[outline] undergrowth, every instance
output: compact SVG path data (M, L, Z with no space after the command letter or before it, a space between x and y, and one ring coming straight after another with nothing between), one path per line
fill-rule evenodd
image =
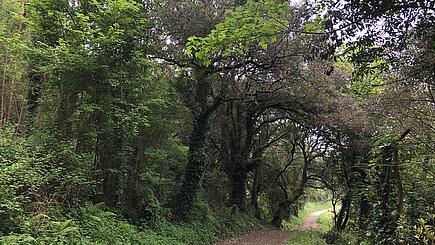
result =
M0 244L85 244L140 244L155 245L210 244L219 238L229 236L246 231L248 229L260 226L255 219L246 215L239 213L224 212L217 215L211 212L201 217L196 216L197 219L188 224L176 224L163 219L157 220L150 224L145 224L138 226L133 225L119 215L106 210L100 205L94 205L88 204L67 216L63 215L55 210L46 214L34 216L25 219L22 224L22 230L18 233L11 233L5 236L0 237Z
M295 231L293 235L291 237L287 244L290 245L327 245L326 241L323 239L321 233L314 231Z
M333 217L333 212L330 210L328 210L328 211L322 214L317 218L316 222L320 224L321 226L321 230L322 232L326 232L330 231L333 227L334 226Z
M96 189L97 183L93 181L92 158L86 155L74 153L72 145L47 135L25 139L17 136L10 130L4 130L0 136L0 244L10 245L19 244L76 244L80 245L95 244L141 244L154 245L209 244L218 239L234 235L260 226L256 219L248 215L226 208L210 208L208 204L199 197L192 213L190 223L174 223L168 220L171 216L170 211L164 208L156 199L154 195L144 200L148 201L145 206L150 215L140 219L128 219L122 208L107 209L103 204L93 204L87 201Z

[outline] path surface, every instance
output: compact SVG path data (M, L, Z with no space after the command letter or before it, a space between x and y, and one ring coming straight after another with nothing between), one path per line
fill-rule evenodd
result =
M326 209L318 211L312 213L304 219L303 223L300 225L299 225L298 229L302 231L305 230L313 229L314 230L320 231L321 227L316 221L319 216L324 213L328 211L329 211L329 209Z
M216 242L214 245L286 245L289 239L293 232L289 230L254 230L239 236L225 240ZM304 219L303 223L297 228L300 230L304 230L311 229L320 230L320 224L316 223L317 218L323 213L328 211L330 209L325 209L312 213Z
M283 245L287 244L287 240L291 237L292 231L288 230L255 230L244 234L237 237L231 238L227 240L217 242L213 245Z

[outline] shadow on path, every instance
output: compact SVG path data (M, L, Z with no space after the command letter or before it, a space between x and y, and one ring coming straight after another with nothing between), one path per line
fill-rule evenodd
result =
M289 239L293 232L294 231L288 230L271 230L265 229L263 230L254 230L238 236L214 243L214 245L285 245ZM304 219L303 223L298 227L298 230L310 230L308 229L320 230L320 224L316 223L317 218L322 214L328 211L328 209L317 211L312 213Z

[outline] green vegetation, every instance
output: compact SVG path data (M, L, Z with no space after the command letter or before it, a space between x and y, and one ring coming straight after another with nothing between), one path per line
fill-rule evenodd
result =
M327 201L322 202L308 202L300 212L299 212L297 217L291 217L289 221L284 221L284 226L286 229L290 229L294 230L294 235L292 235L287 244L292 244L296 245L301 244L313 244L326 245L326 241L323 237L323 232L327 232L333 227L332 212L328 212L320 215L316 222L321 224L321 232L312 230L300 231L297 230L298 226L302 223L304 219L312 213L318 211L330 208L331 207L331 203Z
M333 244L342 245L352 245L357 244L364 245L373 244L368 241L359 240L359 236L358 235L355 231L348 229L347 230L339 234L339 236L335 238L335 243Z
M293 234L287 244L290 245L308 245L306 244L315 245L327 245L326 241L324 240L319 232L313 231L295 231L294 236Z
M117 214L105 210L99 205L92 205L88 204L79 209L80 214L72 215L65 217L58 215L66 211L56 210L48 214L53 216L43 215L39 215L25 220L22 227L25 232L18 234L12 233L6 236L0 237L0 244L107 244L111 243L120 244L145 244L156 245L160 244L164 245L169 244L204 244L211 243L219 237L223 237L233 235L251 228L258 227L254 220L241 214L235 217L229 213L225 216L217 217L209 214L202 220L195 221L188 225L177 225L164 220L156 221L151 225L147 226L135 226L129 223Z
M0 0L0 244L205 244L255 228L267 227L295 229L310 212L340 205L332 222L329 213L319 217L326 240L332 244L435 244L435 144L434 75L435 59L433 1L344 1L314 0L298 4L282 0L217 0L213 1L177 0ZM321 241L321 234L313 232L295 232L294 242L305 243Z
M330 210L328 210L328 211L322 214L317 218L316 222L320 224L321 225L321 229L323 232L327 232L331 230L333 227L334 223L333 216L333 212Z

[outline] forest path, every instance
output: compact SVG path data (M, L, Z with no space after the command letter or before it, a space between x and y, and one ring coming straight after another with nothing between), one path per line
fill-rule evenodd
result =
M312 230L320 231L321 227L316 221L319 216L324 213L330 210L331 209L325 209L323 210L317 211L312 213L304 219L303 223L300 226L299 224L298 230L302 231L305 230L314 229Z
M216 242L214 245L285 245L294 231L288 230L273 230L266 229L262 230L255 230L248 232L236 237L230 238L226 240ZM323 213L328 211L328 209L317 211L312 213L304 219L303 223L297 228L300 230L304 230L311 229L320 230L320 224L316 223L316 219Z
M292 234L292 231L288 230L270 230L266 229L264 230L254 230L246 233L239 236L235 237L222 241L217 242L213 245L285 245Z

